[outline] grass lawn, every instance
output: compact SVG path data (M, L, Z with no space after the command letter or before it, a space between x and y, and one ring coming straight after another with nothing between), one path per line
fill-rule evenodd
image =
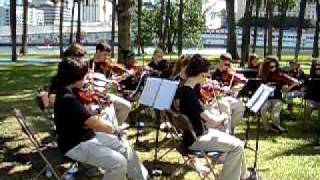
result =
M39 86L49 82L50 77L55 73L56 65L52 64L35 64L31 65L21 64L0 65L0 152L0 179L30 179L31 176L37 173L40 167L40 162L38 154L30 151L31 144L21 130L12 113L11 107L19 107L29 120L33 128L38 132L37 135L44 143L50 141L50 137L48 133L48 122L43 118L34 101L35 91ZM292 122L290 118L283 119L283 123L289 128L289 134L285 134L281 135L269 133L262 133L258 164L262 178L268 180L311 180L320 179L320 150L316 150L312 147L318 126L318 132L320 127L320 120L313 116L312 123L313 124L308 132L302 132L302 119L296 109L294 116L297 120ZM182 163L182 159L175 150L164 157L160 165L167 172L171 172L180 163ZM154 148L150 150L138 151L139 156L149 168L152 163ZM150 147L154 147L153 138L156 133L152 130L147 130L141 140ZM177 179L198 179L196 173L190 169L186 169ZM254 153L247 149L245 155L248 168L253 165ZM254 148L255 130L255 123L252 123L250 135L249 145ZM237 136L243 139L245 136L245 126L242 122L237 131ZM135 128L130 131L129 141L133 144L135 139ZM50 156L50 160L54 161L58 155L53 153ZM161 179L170 179L166 175L158 178ZM161 149L162 152L170 147ZM31 162L37 162L36 164ZM39 179L45 179L44 177Z

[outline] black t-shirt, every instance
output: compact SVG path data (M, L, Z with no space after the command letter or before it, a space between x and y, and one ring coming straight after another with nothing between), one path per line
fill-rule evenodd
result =
M277 99L281 100L283 99L282 94L282 88L284 85L288 85L281 81L268 80L270 81L263 81L264 84L266 84L271 87L275 88L275 90L271 94L268 99Z
M320 102L320 77L310 77L305 80L305 87L306 93L305 98L309 100L314 100L312 101Z
M58 137L58 142L59 148L63 154L64 154L71 149L76 146L81 142L88 140L94 137L95 135L92 129L86 128L84 124L87 119L91 116L82 103L78 100L74 94L67 89L60 86L57 91L55 104L54 107L54 114L57 131Z
M197 94L196 93L191 87L187 86L183 86L178 89L176 96L176 98L179 98L180 111L188 117L192 123L194 129L197 136L201 136L202 135L207 134L208 130L207 126L205 124L202 120L200 116L200 115L204 110L203 106L198 98ZM187 147L191 146L195 140L192 135L189 131L184 131L183 134L183 141L182 141L184 146Z

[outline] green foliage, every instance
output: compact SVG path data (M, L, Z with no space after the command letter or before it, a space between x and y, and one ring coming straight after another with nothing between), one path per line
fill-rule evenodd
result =
M197 0L192 0L188 1L185 1L184 7L183 30L183 47L191 47L200 46L201 42L201 35L205 29L205 19L203 15L201 9L201 3ZM142 34L141 33L142 40L145 46L152 45L155 40L157 36L158 29L160 25L160 17L161 19L160 10L160 2L154 6L148 6L143 7L141 24ZM175 1L170 3L169 19L169 23L167 27L163 27L167 29L166 39L170 38L173 45L175 45L177 41L178 35L178 23L179 3ZM132 30L134 41L138 35L138 8L135 8L132 21ZM165 46L168 46L167 42ZM165 12L167 9L165 7Z

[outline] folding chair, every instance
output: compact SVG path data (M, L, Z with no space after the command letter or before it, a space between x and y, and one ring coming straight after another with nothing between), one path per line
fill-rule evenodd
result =
M197 172L200 177L204 179L209 178L207 179L212 179L209 177L211 172L215 179L219 176L214 172L214 167L223 153L216 151L204 151L204 150L199 144L199 147L200 151L193 151L187 148L186 148L180 143L176 148L178 152L182 155L184 162L183 164L172 173L172 176L176 176L179 171L184 167L191 163L195 168L195 163L194 159L197 158L204 158L208 167L209 167L210 171L208 174L202 175L198 170ZM174 128L176 129L175 132L180 133L177 131L190 131L195 139L198 140L198 137L197 137L192 124L188 117L180 113L179 113L172 111L168 111L168 113L171 117L171 122ZM175 136L181 141L181 138L178 133L177 135L179 136Z
M27 124L26 119L19 109L14 108L14 113L17 120L17 121L21 127L23 132L27 135L28 138L31 142L40 156L46 164L44 168L38 173L36 177L40 176L40 175L46 171L49 172L51 172L54 178L58 180L62 179L61 178L48 160L46 156L45 156L43 152L43 148L41 144L37 139L35 136L34 132L31 129Z

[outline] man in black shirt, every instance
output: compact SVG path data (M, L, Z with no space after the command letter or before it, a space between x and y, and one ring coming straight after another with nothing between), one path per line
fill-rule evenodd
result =
M58 141L59 148L64 155L74 160L94 166L105 168L104 180L124 180L127 173L130 178L137 180L146 179L147 174L145 169L140 163L135 153L126 142L117 137L120 132L102 121L97 115L93 115L81 102L77 95L75 89L80 89L83 85L84 79L88 71L87 65L82 61L72 59L68 59L60 64L57 75L59 82L59 86L57 90L56 99L54 107L55 121L57 127Z
M304 112L304 130L308 130L309 126L309 120L311 116L313 110L320 109L320 64L320 60L316 60L312 65L309 78L305 81L306 95L305 93L306 104Z
M93 63L95 68L94 71L100 73L101 73L106 75L106 79L110 75L105 73L103 65L108 60L107 56L111 56L110 55L111 50L109 45L105 43L100 43L96 45L96 53L94 59L90 60L89 64L92 69ZM131 110L131 103L125 99L114 94L110 93L107 94L110 96L110 100L114 103L114 107L116 111L116 115L120 125L126 121L128 117L128 115Z
M219 127L223 122L223 120L217 120L216 116L209 111L205 110L194 89L198 85L204 82L208 74L209 63L199 55L195 55L191 60L187 67L186 71L187 79L184 85L178 89L177 95L179 100L180 111L187 116L190 120L197 136L199 140L195 140L189 131L183 132L183 145L191 150L200 150L199 145L206 151L220 151L226 153L224 164L221 176L221 179L234 180L244 179L248 178L246 167L244 163L244 150L243 143L238 139L221 131L212 128L208 128L206 124L209 124L214 127Z

